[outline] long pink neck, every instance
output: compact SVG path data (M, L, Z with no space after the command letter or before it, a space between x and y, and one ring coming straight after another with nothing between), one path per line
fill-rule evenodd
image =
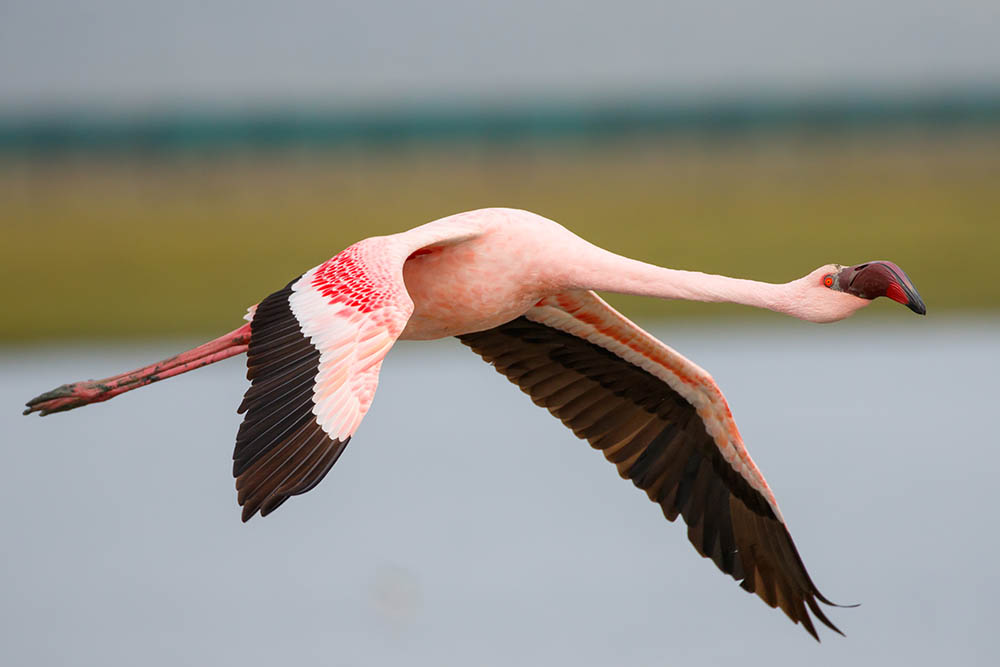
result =
M707 302L728 302L762 308L800 317L796 307L797 303L792 284L774 284L710 274L664 268L616 255L592 245L584 254L586 259L570 270L569 282L576 288L627 294Z

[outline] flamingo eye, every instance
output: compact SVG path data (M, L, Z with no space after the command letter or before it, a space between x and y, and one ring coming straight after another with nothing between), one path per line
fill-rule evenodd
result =
M832 287L834 283L834 279L832 274L827 274L823 279L823 284L828 288Z

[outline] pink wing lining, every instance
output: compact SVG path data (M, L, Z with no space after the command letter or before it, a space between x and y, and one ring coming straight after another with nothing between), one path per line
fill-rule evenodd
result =
M259 511L266 516L289 498L311 490L328 473L359 426L374 397L383 358L404 329L414 308L401 274L409 254L426 245L461 241L478 233L476 222L457 215L398 235L365 239L311 270L248 311L252 331L248 348L248 377L252 382L238 411L247 413L237 435L233 470L244 522Z
M558 329L600 346L661 379L693 405L723 457L754 489L763 495L778 518L784 522L773 493L745 447L726 400L710 374L682 355L657 339L619 313L592 291L572 291L544 298L524 315L527 319Z
M291 310L300 323L302 332L320 352L320 364L313 391L313 413L323 430L332 437L344 440L355 432L373 400L382 361L404 327L414 306L403 289L396 290L375 309L363 304L339 301L320 291L326 286L337 285L324 272L325 264L305 274L293 287L293 292L289 299Z
M488 330L459 336L463 342L528 395L613 463L622 477L629 480L661 508L668 521L683 516L689 539L698 552L772 607L778 607L819 640L813 617L840 633L818 604L832 604L811 581L766 482L746 451L724 398L709 374L617 313L593 292L571 291L542 299L522 317Z
M458 243L480 234L481 224L476 211L439 220L393 236L369 238L353 245L305 274L293 285L290 306L304 334L320 352L320 369L315 381L313 413L321 427L332 437L343 440L355 432L371 404L376 390L382 361L405 327L414 307L403 280L403 265L412 252L431 244Z

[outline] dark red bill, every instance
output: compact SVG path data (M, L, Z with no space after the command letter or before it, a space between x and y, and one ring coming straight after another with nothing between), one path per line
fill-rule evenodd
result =
M906 273L897 265L888 261L872 261L842 269L840 273L838 282L842 290L853 295L870 300L881 296L885 296L906 306L916 314L926 315L926 307L922 299Z

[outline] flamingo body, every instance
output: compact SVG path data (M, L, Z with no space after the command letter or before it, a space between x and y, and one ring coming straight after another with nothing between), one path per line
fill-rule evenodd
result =
M658 267L619 256L592 245L552 221L532 213L510 209L485 209L451 216L401 233L362 240L270 295L248 311L249 324L203 346L151 366L103 380L66 385L31 400L26 411L45 414L111 398L120 393L246 351L250 386L238 411L246 414L236 437L233 471L244 520L272 512L291 497L312 489L327 474L357 430L373 401L383 358L397 339L423 340L456 336L606 457L673 520L683 515L689 538L700 554L818 638L813 618L838 631L816 602L830 603L813 584L791 538L772 491L746 449L725 398L708 373L628 320L596 295L594 289L667 298L733 302L760 307L821 323L845 318L878 296L888 296L923 315L925 308L908 277L890 261L851 266L826 265L797 280L778 285Z

